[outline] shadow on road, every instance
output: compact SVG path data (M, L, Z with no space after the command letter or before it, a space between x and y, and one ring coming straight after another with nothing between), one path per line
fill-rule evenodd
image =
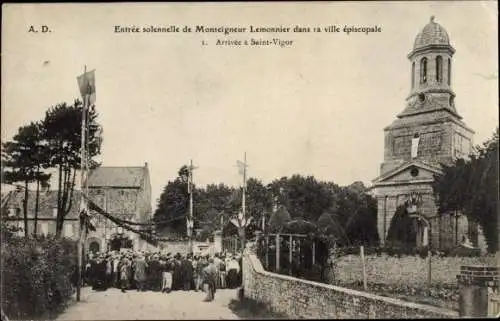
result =
M287 316L281 313L272 311L264 304L258 302L251 299L245 298L240 298L238 299L232 299L228 305L229 309L241 319L289 319Z

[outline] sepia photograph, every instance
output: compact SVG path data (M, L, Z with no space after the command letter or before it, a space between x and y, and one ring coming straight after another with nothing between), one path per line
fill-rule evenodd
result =
M135 320L496 318L500 317L500 269L498 1L267 1L214 2L2 3L1 36L1 149L0 263L2 320Z

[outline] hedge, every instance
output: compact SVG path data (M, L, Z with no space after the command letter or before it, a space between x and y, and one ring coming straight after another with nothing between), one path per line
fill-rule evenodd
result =
M19 237L2 233L1 255L2 259L2 276L1 280L2 306L4 313L11 319L52 319L67 306L73 294L76 276L76 243L68 239L57 238L53 236L43 237Z

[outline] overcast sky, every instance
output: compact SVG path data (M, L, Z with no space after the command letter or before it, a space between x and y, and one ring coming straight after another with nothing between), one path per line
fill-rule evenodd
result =
M405 100L410 90L410 64L406 56L411 51L416 35L429 21L431 15L446 29L456 52L453 65L452 86L457 95L455 105L467 124L476 131L473 143L480 143L491 136L498 123L498 52L497 3L493 1L475 2L425 2L306 3L142 4L102 4L4 5L2 32L2 140L10 140L20 126L41 118L50 106L60 102L70 102L79 97L76 76L82 73L85 64L96 71L97 100L96 105L104 132L104 144L100 159L104 166L141 166L148 161L152 183L154 205L167 181L174 179L180 166L192 159L196 167L195 182L202 185L221 182L236 186L241 181L235 162L246 152L250 175L269 183L273 179L298 173L346 185L358 180L368 184L378 175L383 156L383 131L405 107ZM331 25L381 26L382 32L370 34L321 33L245 34L190 34L180 33L138 34L114 33L114 26L237 26L326 26ZM294 40L292 47L224 47L215 45L216 40L274 39ZM28 33L30 26L48 25L52 33Z

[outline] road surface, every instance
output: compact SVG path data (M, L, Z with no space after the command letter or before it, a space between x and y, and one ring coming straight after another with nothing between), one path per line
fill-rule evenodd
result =
M82 289L81 301L73 304L60 315L57 320L132 320L199 319L240 319L228 306L232 299L237 299L237 290L226 289L217 291L213 302L203 302L204 293L192 291L174 291L168 294L150 291L144 292L138 292L132 289L123 294L119 289L112 288L101 292L92 291L89 287Z

